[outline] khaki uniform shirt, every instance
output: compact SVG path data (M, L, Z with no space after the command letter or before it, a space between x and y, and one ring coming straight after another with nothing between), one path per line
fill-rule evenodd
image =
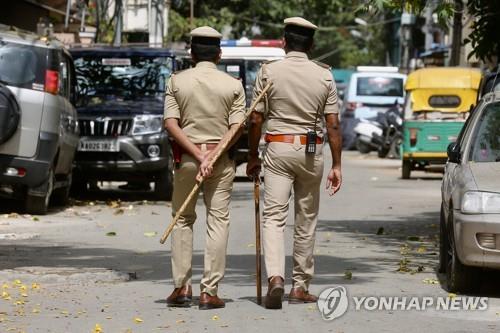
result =
M272 82L273 86L267 92L267 101L264 100L258 104L256 111L263 113L267 121L267 134L306 134L308 130L314 130L316 113L318 118L317 129L318 134L322 134L322 130L324 123L324 115L338 113L336 85L331 72L327 67L309 60L305 53L292 51L288 53L284 59L264 64L258 73L252 98L256 98L268 82Z
M217 69L216 64L209 62L199 62L196 67L188 69L172 75L167 85L165 105L164 118L175 118L179 119L180 126L193 143L214 143L220 141L231 125L243 121L245 117L245 96L244 89L240 81Z

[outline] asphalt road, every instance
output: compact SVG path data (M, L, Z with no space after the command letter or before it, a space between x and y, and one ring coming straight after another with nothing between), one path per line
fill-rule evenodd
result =
M430 308L425 311L378 311L356 310L352 301L346 314L332 321L323 321L316 305L289 305L285 302L282 310L267 310L256 304L255 291L255 250L252 183L240 181L234 187L231 213L232 219L226 275L220 287L220 296L226 300L226 309L199 311L196 305L187 309L166 308L165 298L171 291L169 245L160 245L158 239L170 220L170 203L152 201L150 193L129 193L109 188L80 197L72 207L62 209L54 208L49 215L37 217L10 214L18 208L18 203L2 199L0 209L0 281L2 285L0 303L0 332L257 332L305 332L496 332L500 330L500 304L497 272L486 272L481 294L471 296L489 297L489 308L485 311L438 311ZM413 173L411 180L400 180L399 162L348 152L343 157L344 186L336 196L323 195L316 241L316 274L310 291L317 294L326 288L340 285L347 289L349 297L382 296L456 297L447 293L442 284L442 276L436 274L440 193L440 174ZM200 200L197 208L199 219L195 227L194 271L195 297L199 294L198 284L203 270L204 222L204 208ZM292 218L287 223L287 267L286 292L290 287Z

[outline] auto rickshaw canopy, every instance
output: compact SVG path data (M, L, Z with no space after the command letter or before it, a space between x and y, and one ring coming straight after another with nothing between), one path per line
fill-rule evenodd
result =
M410 94L412 108L412 112L425 111L454 112L469 112L470 106L475 104L480 83L481 78L481 74L479 70L470 68L450 67L437 67L420 69L408 75L405 88Z

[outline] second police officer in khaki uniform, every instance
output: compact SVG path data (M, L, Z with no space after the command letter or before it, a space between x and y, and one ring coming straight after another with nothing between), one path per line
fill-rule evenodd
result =
M317 27L303 18L295 17L285 19L284 47L286 54L285 59L263 64L257 76L254 91L254 99L269 81L273 84L267 94L267 100L261 103L251 117L249 133L250 139L250 152L247 174L254 175L260 168L260 161L258 155L258 143L260 139L263 120L267 120L267 131L265 137L267 145L263 155L265 185L263 219L263 242L265 262L269 285L265 303L266 308L281 308L284 291L285 263L284 234L291 194L294 193L295 221L294 229L292 290L289 295L289 303L302 303L315 302L317 297L309 293L309 285L314 272L313 250L315 238L315 230L318 217L321 181L324 167L323 156L323 124L326 124L328 139L333 162L328 174L326 187L331 196L341 188L341 138L339 125L336 87L330 68L326 65L309 60L307 54L313 46L313 36Z
M195 184L197 175L202 174L206 179L203 185L203 196L207 211L207 228L203 277L201 281L200 309L208 309L224 307L224 302L217 297L218 285L224 275L229 223L229 205L235 171L234 163L225 152L211 170L208 166L211 155L221 141L226 138L229 129L245 119L245 94L241 82L215 67L221 56L220 44L221 34L210 27L200 27L191 31L191 54L196 67L172 75L167 87L165 107L165 124L170 136L174 138L177 150L174 154L180 160L174 176L174 190L172 202L172 211L173 217L182 204ZM190 306L192 298L191 278L192 272L193 226L196 219L196 200L192 200L174 228L172 235L172 270L175 289L167 299L168 306Z

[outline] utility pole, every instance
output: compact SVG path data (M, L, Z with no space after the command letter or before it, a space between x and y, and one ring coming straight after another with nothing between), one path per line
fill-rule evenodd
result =
M453 21L452 38L451 49L450 62L450 66L456 66L460 65L460 60L462 41L462 19L463 15L464 5L462 0L454 0L454 14Z
M164 9L164 16L163 35L163 41L168 40L169 26L169 12L171 4L171 0L165 0Z
M194 0L190 0L190 28L193 29L194 29Z
M115 33L114 37L113 46L118 47L121 45L122 29L122 17L123 7L122 0L115 0L115 17L116 21L115 28Z
M68 28L69 24L69 20L71 4L72 1L71 0L67 0L66 10L65 17L65 24L64 26L66 31Z

